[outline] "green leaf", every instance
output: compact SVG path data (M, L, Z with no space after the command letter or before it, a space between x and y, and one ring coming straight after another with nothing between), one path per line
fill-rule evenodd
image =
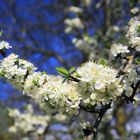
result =
M140 58L136 58L135 60L136 64L140 64Z
M81 75L76 72L74 73L76 77L81 78Z
M74 73L76 70L76 68L75 67L71 67L69 71L70 74Z
M37 83L37 82L38 81L34 80L32 81L35 86Z
M35 80L34 78L32 82L34 85L35 86L39 86L38 81L38 79Z
M13 59L16 61L14 61L15 65L19 65L19 59L15 58L17 59Z
M140 25L138 25L137 30L137 32L140 32Z
M44 70L41 74L43 75L47 74Z
M4 77L6 73L7 72L1 71L0 73L0 77Z
M2 36L3 32L1 29L0 34L0 38Z
M102 58L99 60L99 64L103 65L104 66L108 65L107 64L106 60Z
M69 73L65 68L61 67L57 67L56 69L58 73L65 76L69 75Z
M140 36L140 25L138 25L137 30L137 36Z

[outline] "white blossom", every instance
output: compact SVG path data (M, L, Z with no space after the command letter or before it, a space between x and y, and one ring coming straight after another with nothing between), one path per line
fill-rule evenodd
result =
M30 75L36 68L33 64L22 59L19 59L18 56L19 55L11 54L10 55L3 59L0 64L0 74L3 78L4 77L10 82L18 89L23 89L24 83L25 78L26 80L26 75Z
M4 49L8 49L13 47L11 46L10 46L8 42L2 41L0 43L0 50Z
M64 21L67 26L65 30L66 33L68 33L72 31L72 30L76 28L79 29L83 29L84 27L84 26L81 20L79 19L81 18L75 17L77 18L69 19L65 19L65 21Z
M121 95L119 94L123 92L123 88L119 83L119 79L116 78L117 72L117 71L109 67L98 64L92 62L88 62L83 65L79 68L78 67L77 73L81 76L80 81L79 83L73 82L71 81L62 83L63 79L62 77L52 76L45 74L41 72L35 72L36 68L29 62L22 59L19 59L17 55L13 54L11 54L2 60L0 66L0 72L1 76L5 78L17 88L34 98L40 105L46 108L47 104L54 108L63 112L66 112L71 115L71 114L76 113L79 109L79 105L81 101L82 100L91 104L100 103L100 102L104 103L108 103L111 100L116 100L116 96Z
M134 46L137 51L140 51L140 21L136 19L131 19L129 23L129 28L126 36L128 37L130 45L131 43L133 48Z
M112 27L115 32L119 32L120 31L120 27L115 25Z
M73 112L77 111L79 107L80 99L81 99L77 91L76 85L74 84L72 84L62 83L63 79L64 78L49 76L45 73L39 72L35 72L36 68L29 62L22 59L19 59L17 55L13 54L11 54L2 60L0 64L0 72L1 76L6 78L10 83L18 89L19 89L25 94L29 95L35 99L36 101L40 103L40 105L44 103L43 101L46 100L46 101L49 100L49 104L58 108L64 112L68 112L70 110Z
M92 45L97 43L95 42L94 38L90 37L86 35L85 35L81 38L83 39L74 38L72 41L72 42L75 46L76 47L81 50L85 52L85 53L89 53L93 50L91 50L92 47L90 46L94 46Z
M46 127L50 121L51 120L50 116L46 115L45 116L43 115L37 115L33 114L33 111L27 110L22 113L19 110L15 109L8 109L8 113L10 117L12 117L14 121L13 125L10 126L8 130L9 130L9 132L15 133L19 133L28 134L26 133L33 131L31 132L36 132L38 134L43 134L43 131L44 133ZM29 107L33 110L31 105L26 106Z
M87 7L91 5L92 1L90 0L83 0L82 3L83 5Z
M55 77L51 76L47 83L43 85L43 86L40 90L39 94L44 95L44 98L46 102L47 102L53 107L57 108L63 112L72 113L76 111L79 108L80 98L81 100L80 96L77 91L76 85L73 83L69 84L65 82L66 83L62 83L63 79L64 78L59 77Z
M136 7L135 7L129 11L133 14L134 14L138 13L140 10L140 8Z
M35 72L32 74L27 76L27 77L24 84L24 88L23 92L28 94L29 95L35 94L33 95L35 96L36 95L40 87L46 82L47 82L47 75L45 74L40 73L42 72Z
M116 57L118 54L123 53L129 53L128 46L125 46L119 43L120 44L114 44L116 43L112 44L111 48L111 52L114 57Z
M74 6L71 6L65 9L67 10L65 11L69 12L78 13L82 13L82 9L78 7Z
M137 82L137 72L135 70L133 65L128 69L127 69L126 73L124 75L124 80L123 80L125 92L126 92L126 95L130 96L132 94L133 90L131 86L136 80Z
M90 103L93 104L102 102L103 103L107 103L111 100L109 99L116 100L116 96L120 95L122 93L123 89L124 88L120 85L119 80L117 77L116 79L117 71L109 67L98 64L91 62L87 62L79 68L78 67L77 73L82 77L80 78L81 82L79 84L80 88L78 89L80 90L79 93L81 93L83 98L85 98L85 101Z

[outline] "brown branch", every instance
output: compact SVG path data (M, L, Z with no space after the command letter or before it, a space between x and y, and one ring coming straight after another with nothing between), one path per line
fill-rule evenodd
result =
M96 109L96 104L91 106L89 106L85 104L82 102L79 104L80 109L81 109L87 112L94 113L99 113L99 109Z
M96 119L95 124L93 126L93 133L92 131L94 138L96 138L98 130L99 125L102 119L106 112L111 106L111 101L110 103L103 106L97 118Z
M88 136L96 138L98 130L99 125L102 119L106 112L111 106L111 100L109 104L102 105L100 109L96 109L96 105L94 105L91 107L92 106L89 107L83 103L79 103L81 104L79 105L81 109L82 109L87 112L93 113L97 113L98 115L98 116L95 121L94 125L90 128L83 129L83 131L86 137L90 137Z
M124 100L126 103L131 103L129 102L133 103L135 101L134 96L136 95L137 91L137 90L140 86L140 81L138 81L135 87L132 85L133 91L131 96L126 96L128 95L122 94L120 97L120 99Z
M130 67L134 59L134 55L132 55L132 57L131 55L129 59L128 57L128 61L125 66L122 72L120 73L124 73L123 74L127 72L127 71ZM120 75L119 79L120 83L123 81L124 75Z

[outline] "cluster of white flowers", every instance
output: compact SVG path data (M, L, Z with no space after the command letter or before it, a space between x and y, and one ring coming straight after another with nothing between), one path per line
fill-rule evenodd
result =
M0 50L4 49L8 49L13 47L11 46L10 46L8 42L2 41L0 43Z
M140 51L140 21L136 19L131 19L129 23L129 28L126 36L128 37L130 45L131 43L133 48L134 46L137 51Z
M82 39L74 38L72 41L73 44L79 49L85 52L86 53L92 52L91 51L92 48L90 47L94 44L96 44L96 43L93 37L87 36L89 35L84 35Z
M19 139L21 140L23 136L24 137L28 137L26 138L29 140L31 136L35 136L35 139L44 134L44 132L48 126L48 125L52 125L59 122L60 124L61 122L63 123L67 121L68 119L69 118L65 115L61 113L57 113L52 115L51 113L47 114L47 115L41 112L39 113L38 111L40 110L35 111L37 110L30 104L26 104L25 106L22 106L22 110L20 111L19 109L6 107L1 104L0 105L0 112L1 110L0 119L0 134L6 135L6 138L5 136L1 138L3 140L4 137L7 140Z
M0 64L0 76L4 77L15 86L17 87L15 88L22 90L23 88L24 83L27 76L33 73L36 68L33 64L22 59L19 59L18 56L19 55L11 54L10 55L3 59Z
M102 102L103 104L111 102L109 101L112 100L116 100L116 97L120 95L122 93L123 89L123 87L120 83L118 78L116 78L117 72L117 71L107 66L105 66L91 62L87 62L77 70L77 73L82 77L80 78L81 82L79 84L80 87L79 88L80 91L79 91L82 95L84 101L89 103L91 104L100 103Z
M31 63L22 59L18 58L18 56L14 54L10 54L10 55L3 59L0 63L0 76L5 78L6 79L11 83L18 89L20 89L24 93L31 96L43 106L47 107L47 103L52 107L57 109L63 112L67 112L68 114L72 114L77 112L79 108L79 105L82 100L91 104L101 103L107 103L111 100L116 100L116 97L120 95L122 92L124 88L120 83L119 79L117 77L116 79L117 71L107 66L104 66L100 64L97 64L93 62L88 62L83 65L79 68L77 69L77 73L81 76L80 81L81 82L73 82L71 81L62 83L63 79L62 77L52 76L47 74L43 72L36 72L36 67Z
M81 20L79 19L81 18L75 17L77 18L69 19L65 19L65 21L64 21L67 26L65 30L66 33L70 33L73 29L77 28L78 29L83 29L84 27L84 26Z
M68 82L62 83L63 79L62 77L58 77L50 76L50 78L47 83L43 85L42 89L40 90L39 94L44 96L45 101L49 103L51 107L57 108L62 111L64 111L64 109L67 113L71 113L72 114L79 109L79 104L81 99L80 96L77 91L76 84L72 83L68 83L70 84L66 83Z
M2 60L0 66L0 75L5 78L15 86L16 88L21 90L34 98L41 104L41 103L45 103L45 107L47 106L46 103L47 103L52 107L56 108L64 112L64 111L72 114L77 112L81 100L87 101L92 104L98 103L103 102L101 103L106 103L110 101L110 99L115 100L117 96L121 93L123 89L121 85L120 86L119 81L116 77L117 73L118 72L113 69L112 68L91 62L89 62L78 68L77 73L81 76L80 81L82 82L78 83L72 82L66 83L68 82L62 83L63 79L62 77L52 76L47 75L46 73L36 72L35 73L36 67L35 68L33 64L22 59L19 59L17 55L13 54L11 54Z
M118 54L123 53L129 53L128 46L125 46L119 43L120 44L113 43L111 47L111 52L114 57L116 57Z
M60 110L70 113L71 111L72 115L79 107L78 106L80 102L81 97L80 99L79 95L76 90L76 86L73 84L62 83L63 79L64 78L50 76L43 72L35 72L36 68L34 65L29 62L22 59L19 59L17 55L13 54L10 54L10 55L3 59L0 64L0 76L5 78L14 86L18 89L22 91L23 91L23 93L28 95L34 98L39 103L44 105L44 101L50 103L51 107L55 107L59 109ZM47 107L46 103L44 107Z
M23 92L26 94L34 96L38 95L35 93L38 93L39 90L44 83L47 82L47 78L48 80L47 75L47 74L39 72L35 72L32 74L27 76L27 77L24 84L24 88ZM33 94L35 95L32 95Z
M137 76L138 78L137 73L135 70L133 64L126 72L124 76L124 80L123 81L125 89L126 95L131 96L131 95L133 91L132 87L131 86L134 81L137 81Z
M43 115L37 115L33 114L32 110L27 110L27 111L22 113L17 109L8 109L9 116L12 118L13 118L14 122L12 126L9 127L9 132L16 133L20 133L27 134L29 132L36 132L38 134L43 134L43 131L44 133L46 127L47 127L49 122L50 122L51 119L50 116L46 115L45 116ZM29 106L27 107L32 109L32 106L31 105L27 105Z
M140 8L136 7L135 7L129 11L133 14L137 14L140 10Z

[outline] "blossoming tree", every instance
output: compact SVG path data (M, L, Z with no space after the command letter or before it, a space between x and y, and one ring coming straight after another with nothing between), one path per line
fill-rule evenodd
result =
M116 109L118 107L129 103L136 106L139 105L139 100L138 95L140 88L140 23L139 16L136 16L140 9L135 8L130 11L135 15L128 23L127 29L123 27L122 29L117 26L111 26L110 21L109 1L100 1L96 6L97 9L103 5L106 12L105 30L99 31L97 32L97 36L92 37L87 33L91 26L91 22L87 15L92 16L86 11L91 5L91 0L84 0L79 5L75 2L77 6L71 6L64 8L68 16L72 13L77 16L66 18L64 22L66 26L65 31L68 35L73 33L74 37L71 42L84 54L86 54L85 62L79 68L72 67L68 70L62 67L57 67L56 69L61 76L50 75L45 72L40 72L32 63L20 58L17 54L11 53L10 55L6 55L7 49L11 48L8 42L2 41L0 43L0 53L3 57L0 62L0 77L10 83L17 89L23 92L23 96L26 95L34 99L40 106L44 110L49 112L50 108L54 111L65 114L71 118L74 116L80 117L80 112L95 114L91 122L85 122L81 124L81 126L85 139L93 139L97 137L98 132L100 132L100 127L105 120L107 113L118 115ZM39 134L43 133L45 128L51 121L49 116L34 116L32 109L24 114L16 110L8 109L10 117L13 117L15 121L15 125L10 127L8 131L15 132L19 130L25 133L34 130ZM115 38L117 33L123 33L126 35L119 35L119 39L113 40ZM104 42L105 46L103 48L99 41ZM122 122L120 118L117 125L121 125ZM122 126L120 132L124 133ZM43 126L42 130L37 126ZM27 123L29 127L26 127ZM106 126L109 127L110 124ZM60 57L58 57L61 61ZM22 119L22 123L20 123Z
M49 75L44 72L39 72L35 66L31 63L23 59L21 59L15 54L11 54L5 57L5 49L8 49L12 47L6 42L2 41L0 43L0 49L3 53L4 59L1 60L0 67L0 76L5 79L9 82L16 88L20 90L25 94L29 95L34 99L45 109L49 106L54 109L56 109L71 116L78 113L80 109L81 109L87 112L94 113L98 114L95 122L93 126L88 124L84 124L83 131L86 137L96 137L98 131L98 127L104 115L118 100L122 100L128 103L136 103L137 99L135 98L135 94L139 92L140 83L138 67L140 63L138 57L139 56L140 40L139 35L140 21L133 19L130 21L130 25L127 34L128 39L130 44L129 47L121 44L113 44L110 51L114 57L121 55L126 59L126 65L121 69L115 69L112 63L111 66L103 59L97 62L91 61L85 63L80 67L76 69L73 66L69 71L64 68L58 67L57 70L62 76L55 76Z

